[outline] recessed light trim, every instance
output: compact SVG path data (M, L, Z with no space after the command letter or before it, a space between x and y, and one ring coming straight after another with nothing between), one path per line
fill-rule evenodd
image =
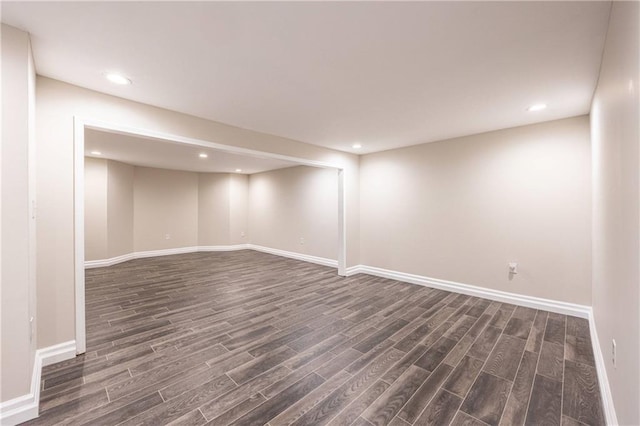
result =
M95 151L90 151L90 154L95 155L102 155L101 151L93 150Z
M199 156L201 158L208 158L208 155L205 153L200 153Z
M122 85L131 85L132 81L128 78L120 74L116 73L105 73L105 78L111 82L115 84Z
M351 148L358 149L362 148L362 145L359 143L355 143L351 146L353 147Z
M540 104L534 104L527 108L527 111L532 112L540 111L546 109L547 107L547 105L543 103L538 103Z
M236 171L235 172L239 173L242 172L242 169L238 168L234 170Z

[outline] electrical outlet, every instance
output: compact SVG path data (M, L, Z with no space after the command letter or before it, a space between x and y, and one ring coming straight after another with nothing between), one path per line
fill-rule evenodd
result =
M510 274L514 275L518 273L518 264L514 262L508 264L509 271L509 275Z
M243 230L240 234L241 238L244 238L246 235L244 231Z
M612 339L612 362L615 369L616 366L616 357L617 347L615 339Z
M305 244L305 240L304 237L301 237L300 240L300 245L304 245Z
M167 233L166 235L165 233L165 240L169 240L171 237L171 235Z

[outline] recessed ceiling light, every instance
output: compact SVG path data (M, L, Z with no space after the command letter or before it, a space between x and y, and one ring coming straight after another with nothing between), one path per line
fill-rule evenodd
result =
M352 148L357 149L359 149L363 146L359 143L354 143L352 146Z
M533 105L532 105L526 110L532 112L544 110L548 106L545 104L535 104Z
M99 151L90 151L90 154L95 155L101 155L103 154Z
M242 169L238 169L240 168L236 169L235 168L235 172L239 172L237 173L242 172Z
M129 85L133 82L129 79L120 74L114 73L106 73L105 76L110 82L121 85Z
M200 153L199 156L201 158L206 158L209 156L205 153Z

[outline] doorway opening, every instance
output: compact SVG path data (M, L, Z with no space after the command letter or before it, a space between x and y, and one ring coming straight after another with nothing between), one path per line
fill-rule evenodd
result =
M91 130L145 139L158 143L211 150L229 155L244 156L252 158L291 163L295 165L336 170L338 175L337 184L338 205L337 220L338 225L337 262L337 273L342 276L346 276L346 236L344 171L340 166L324 162L244 148L146 129L135 128L84 118L74 117L74 223L75 271L74 275L75 287L75 321L76 353L80 354L86 352L85 287L85 195L84 191L85 181L84 170L85 148L85 130Z

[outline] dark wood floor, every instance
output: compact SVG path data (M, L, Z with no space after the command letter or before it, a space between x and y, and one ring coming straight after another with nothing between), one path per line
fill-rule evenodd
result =
M106 268L86 270L87 354L44 368L40 404L41 416L28 424L155 425L169 424L300 425L485 425L555 425L604 424L587 320L442 291L365 275L340 278L334 269L251 251L232 252L200 253L137 260Z

